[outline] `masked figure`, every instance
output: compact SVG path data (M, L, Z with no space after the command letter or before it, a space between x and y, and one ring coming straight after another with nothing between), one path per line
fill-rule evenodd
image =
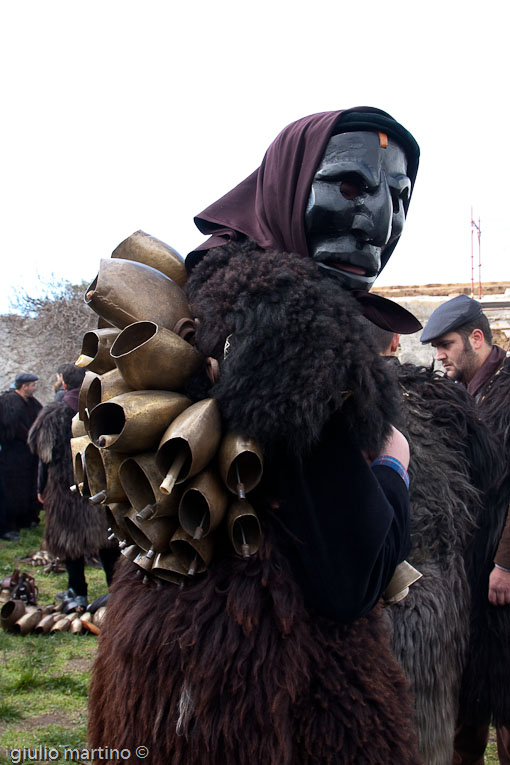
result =
M288 126L270 146L259 169L195 220L209 240L187 257L187 293L197 320L196 345L209 362L191 380L186 393L196 400L212 396L218 402L225 430L246 434L259 441L265 454L264 480L249 497L260 518L263 536L259 552L245 560L227 552L214 560L205 576L181 587L143 584L132 564L124 564L114 582L90 693L90 738L92 746L149 747L152 763L237 765L241 762L292 765L299 763L417 763L411 707L402 671L392 655L378 600L410 546L405 439L391 426L398 416L399 396L384 362L373 352L361 313L398 332L418 329L406 311L366 292L394 249L401 232L417 170L418 148L412 136L385 112L367 107L313 115Z

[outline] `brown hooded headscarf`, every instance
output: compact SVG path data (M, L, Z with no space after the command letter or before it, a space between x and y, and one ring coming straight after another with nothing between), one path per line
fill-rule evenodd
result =
M202 233L211 235L209 239L189 254L185 262L189 272L208 250L237 238L250 237L262 248L308 255L305 225L305 212L313 177L331 136L337 133L364 130L385 132L399 144L407 156L408 174L413 187L419 162L419 148L413 136L386 112L370 107L357 107L348 110L318 113L303 118L285 127L269 147L259 168L232 190L195 217L195 223ZM395 241L383 251L382 268L386 264L396 244Z

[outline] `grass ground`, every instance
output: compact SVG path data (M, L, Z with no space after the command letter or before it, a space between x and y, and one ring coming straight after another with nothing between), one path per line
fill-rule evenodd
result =
M55 748L61 753L67 748L86 748L87 703L88 683L97 643L96 637L89 633L78 635L67 633L19 636L0 631L0 765L14 762L8 753L13 749L42 747ZM44 574L41 568L32 567L17 560L41 548L43 523L34 530L22 530L20 543L0 541L0 580L11 574L14 568L19 568L35 576L39 592L39 603L43 605L53 602L55 593L67 589L67 574ZM87 567L86 574L89 587L89 602L104 593L106 587L102 569ZM488 765L498 764L494 730L484 759ZM36 762L49 762L48 758Z
M90 633L80 635L60 632L44 635L30 634L24 637L0 631L0 763L12 763L9 750L26 747L53 747L62 752L65 747L86 747L87 698L89 677L98 639ZM39 589L39 604L43 605L54 602L54 594L67 588L67 574L44 574L42 569L16 560L40 549L43 532L43 524L32 530L22 530L19 543L0 541L0 578L10 575L15 567L34 575ZM86 573L89 589L90 602L107 590L102 569L87 566Z

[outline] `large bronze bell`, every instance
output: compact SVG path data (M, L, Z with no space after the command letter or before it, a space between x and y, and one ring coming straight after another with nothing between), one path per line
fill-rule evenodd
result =
M146 451L154 447L167 427L190 403L189 399L178 393L162 391L132 391L118 396L96 406L90 413L89 431L91 439L97 446L104 447L128 454Z
M196 540L206 536L219 525L224 516L227 506L227 493L213 469L209 468L203 471L185 485L179 507L179 521L183 529Z
M209 398L198 402L187 409L171 423L161 438L156 457L157 466L165 477L160 486L161 492L169 494L172 490L174 485L181 482L203 470L212 458L217 450L221 436L221 419L219 409L215 399Z
M118 329L113 328L109 329L99 329L87 331L83 336L81 354L75 364L100 375L105 373L111 370L115 367L115 363L110 354L110 350L113 343L119 333Z
M170 541L178 525L177 518L168 516L157 518L150 520L138 520L135 509L131 509L125 517L124 521L128 529L128 533L136 544L152 558L156 552L167 552L170 548Z
M177 516L181 492L178 488L169 495L162 493L159 487L162 479L162 475L157 467L154 452L147 453L129 457L121 465L119 472L120 481L132 507L136 510L137 518L141 520L146 520L158 517L172 515Z
M89 487L91 495L89 500L94 504L105 504L126 502L127 498L119 478L119 468L125 458L123 454L107 449L100 449L94 443L89 443L85 450L85 462Z
M229 490L241 499L245 499L247 493L254 489L261 479L263 471L263 456L261 448L255 440L235 433L229 433L222 441L219 451L218 460L221 477Z
M149 320L132 324L123 329L111 348L111 355L126 382L135 390L157 389L164 390L180 390L185 382L197 371L201 364L202 356L193 346L173 332Z
M203 572L212 560L214 547L213 540L211 536L196 540L183 529L178 527L171 540L170 545L170 549L180 561L188 576Z
M134 233L118 245L111 255L112 258L120 258L139 262L156 269L164 274L180 286L184 286L187 276L183 258L173 248L156 238L140 230Z
M251 505L245 500L235 500L229 508L227 515L227 526L230 539L236 553L242 557L246 558L256 553L260 546L261 534L261 527L256 513Z
M124 379L119 370L115 368L102 375L97 375L88 382L85 398L85 403L87 415L92 411L94 407L124 393L130 392L132 388Z
M12 627L13 632L21 635L25 635L32 631L40 622L43 616L42 611L36 608L27 611Z
M190 310L183 290L174 282L158 270L134 261L116 258L101 260L98 274L86 291L85 302L97 313L120 330L137 321L151 320L164 327L173 330L177 323L184 318L191 318Z

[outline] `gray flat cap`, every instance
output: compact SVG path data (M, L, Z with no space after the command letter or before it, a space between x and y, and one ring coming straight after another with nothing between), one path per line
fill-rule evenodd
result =
M468 323L482 315L482 307L479 302L463 294L445 302L433 311L420 338L422 344L429 343L435 339Z
M16 375L14 384L16 388L17 388L24 384L37 381L39 379L36 375L29 373L20 373Z

